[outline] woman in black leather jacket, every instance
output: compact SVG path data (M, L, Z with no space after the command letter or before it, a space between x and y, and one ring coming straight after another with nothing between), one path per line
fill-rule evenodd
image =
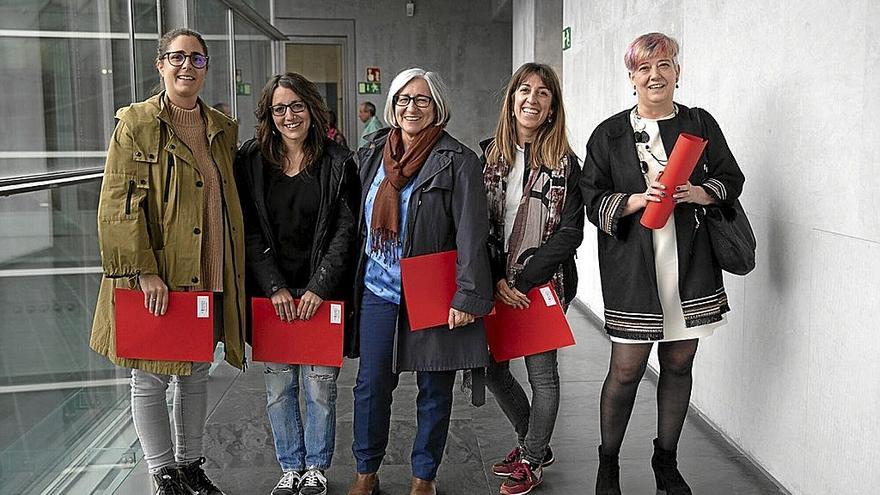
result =
M360 197L359 180L351 152L325 137L328 120L326 107L314 84L299 74L289 73L272 77L264 89L255 113L258 120L257 137L243 144L237 159L236 170L245 221L246 263L253 293L270 298L280 320L310 319L326 299L348 299L352 280L356 225L352 206ZM340 368L330 367L267 363L265 376L268 397L267 410L275 439L276 455L283 472L272 494L302 493L315 494L326 493L325 470L330 467L335 440L336 379ZM305 421L300 415L298 395L300 373L305 396ZM347 337L345 353L350 356L354 352Z

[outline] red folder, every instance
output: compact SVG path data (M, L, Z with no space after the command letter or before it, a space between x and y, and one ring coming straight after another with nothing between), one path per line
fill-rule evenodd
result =
M500 302L495 305L496 313L485 318L488 344L492 355L496 362L502 362L521 357L557 349L575 344L571 329L563 312L558 297L550 284L532 288L527 295L530 301L528 309L517 309Z
M343 363L344 313L344 303L335 301L324 301L310 320L283 321L276 315L274 307L268 298L252 298L252 357L254 361L341 367Z
M154 316L144 307L144 295L142 291L116 288L115 294L116 355L123 358L171 361L212 362L214 350L214 305L212 292L168 292L169 301L167 312L161 316Z
M449 309L453 298L457 290L457 250L452 250L400 259L402 289L406 304L408 318L411 332L439 326L448 326ZM494 307L489 315L496 313Z
M658 181L666 186L666 196L661 198L659 203L649 202L639 222L645 227L651 229L658 229L664 227L675 206L673 198L674 188L687 182L708 141L700 137L685 133L681 133L678 138L661 176Z
M412 332L442 325L448 325L448 321L450 305L457 289L456 276L457 250L442 252L400 259L401 271L402 289L406 304L410 328Z

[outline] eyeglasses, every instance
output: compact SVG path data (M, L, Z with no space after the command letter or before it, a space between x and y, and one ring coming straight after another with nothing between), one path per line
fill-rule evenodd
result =
M277 104L270 107L273 115L278 116L284 116L286 113L288 108L295 114L301 113L306 110L307 107L305 103L299 100L286 104Z
M202 69L207 66L209 57L200 53L196 52L188 54L182 51L175 51L173 52L167 52L161 55L160 59L164 58L167 59L170 64L175 67L179 67L183 66L187 58L190 58L192 66L198 69Z
M433 101L433 97L422 95L417 95L413 97L408 95L401 95L395 97L394 102L396 106L403 107L407 107L411 102L415 102L416 107L421 108L428 108Z

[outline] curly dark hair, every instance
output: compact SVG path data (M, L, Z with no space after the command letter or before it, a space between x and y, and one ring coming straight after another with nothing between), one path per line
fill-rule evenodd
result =
M304 168L308 168L316 162L322 155L324 148L329 119L329 112L326 105L315 84L300 74L288 72L284 74L275 75L268 81L262 91L257 105L254 114L257 121L256 134L263 160L274 167L283 168L283 162L285 151L283 140L280 134L276 130L271 108L274 91L279 87L290 89L298 95L306 105L311 120L311 124L304 143Z

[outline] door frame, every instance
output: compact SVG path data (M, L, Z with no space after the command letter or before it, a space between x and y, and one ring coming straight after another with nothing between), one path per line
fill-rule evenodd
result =
M282 73L285 69L286 43L341 45L342 53L342 86L339 90L342 101L344 115L338 115L338 120L345 123L346 137L350 146L354 145L355 149L359 133L357 122L356 94L356 68L355 19L311 19L279 17L275 19L275 25L288 39L281 43L276 55L276 73Z

